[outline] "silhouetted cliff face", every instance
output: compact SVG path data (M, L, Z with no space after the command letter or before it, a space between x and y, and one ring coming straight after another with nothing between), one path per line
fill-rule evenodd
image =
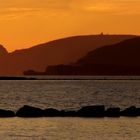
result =
M45 67L49 65L54 65L65 64L73 63L77 61L82 57L86 55L90 51L105 45L114 44L126 39L133 38L136 36L126 35L90 35L88 36L82 36L72 37L61 39L38 45L28 49L24 49L15 51L3 57L0 57L0 75L16 75L23 74L23 71L30 69L32 69L36 71L44 71Z
M140 75L140 37L139 37L131 39L127 40L126 40L116 44L102 47L90 52L86 56L81 59L76 63L72 65L65 65L49 66L44 74L53 75Z
M94 65L98 64L107 65L126 66L140 66L140 37L139 37L131 39L127 40L126 40L114 45L105 46L97 49L88 53L86 56L79 60L77 64L84 65Z

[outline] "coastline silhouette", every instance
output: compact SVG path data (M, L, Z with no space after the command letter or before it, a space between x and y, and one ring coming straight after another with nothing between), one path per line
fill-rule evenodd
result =
M140 60L139 62L140 57L139 52L140 54L140 37L135 37L137 38L134 38L122 41L116 44L105 46L98 48L90 52L85 56L81 58L76 62L72 64L66 65L65 64L53 66L49 66L47 67L45 72L39 72L32 70L30 70L24 71L24 75L128 75L126 76L140 75Z
M9 53L8 53L4 47L0 47L0 51L1 55L0 56L0 64L1 68L0 71L0 75L23 75L23 71L31 70L38 71L44 71L47 66L54 65L58 65L62 64L67 65L75 63L81 58L85 56L90 52L95 50L96 49L106 45L116 44L117 43L124 40L136 37L137 36L131 35L86 35L84 36L77 36L60 39L52 41L46 43L31 47L32 48L17 50L13 52Z

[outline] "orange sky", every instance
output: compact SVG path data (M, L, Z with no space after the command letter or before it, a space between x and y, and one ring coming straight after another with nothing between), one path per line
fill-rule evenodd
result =
M96 34L102 32L112 34L140 34L140 0L22 0L0 0L0 43L2 44L10 51L23 48L30 47L33 45L49 41L55 39L63 37L76 35L87 34Z

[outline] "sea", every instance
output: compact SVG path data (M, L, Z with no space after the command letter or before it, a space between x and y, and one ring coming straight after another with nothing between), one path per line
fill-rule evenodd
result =
M76 76L36 76L37 80L0 80L0 109L8 109L16 111L24 105L28 105L44 109L48 108L52 108L70 110L77 110L84 106L93 105L104 105L107 107L119 107L122 109L132 106L140 107L140 77L136 76L126 77L128 76ZM0 118L0 140L140 140L140 117L128 118L130 117L110 118L92 118L64 117L32 118L20 118L17 117L13 118Z

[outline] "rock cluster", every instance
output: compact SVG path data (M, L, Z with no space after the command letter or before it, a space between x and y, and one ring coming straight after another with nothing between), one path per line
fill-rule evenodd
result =
M136 108L135 106L132 106L123 110L122 111L119 107L113 108L108 108L106 109L104 105L87 106L83 107L80 109L75 111L59 110L51 108L45 109L45 110L38 108L26 105L25 105L19 109L16 113L14 112L13 111L0 109L0 117L34 117L94 117L118 117L122 116L127 117L136 117L140 116L140 108Z

